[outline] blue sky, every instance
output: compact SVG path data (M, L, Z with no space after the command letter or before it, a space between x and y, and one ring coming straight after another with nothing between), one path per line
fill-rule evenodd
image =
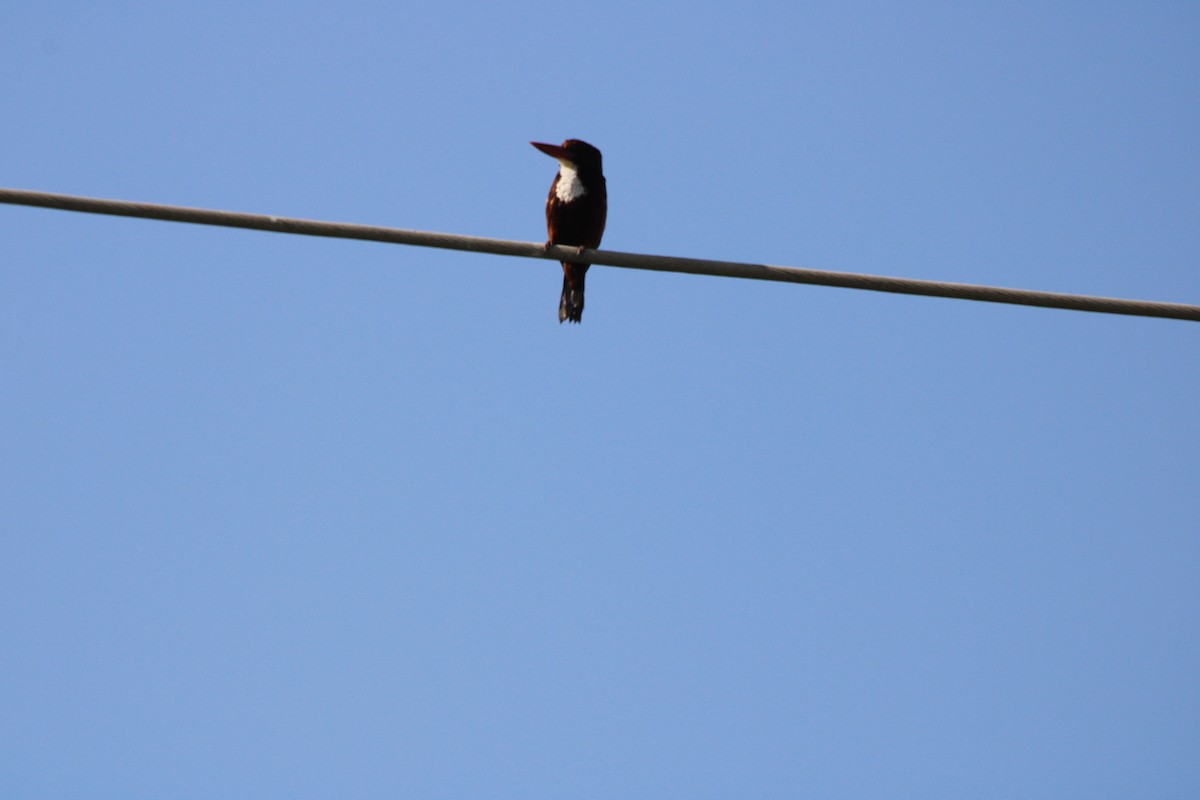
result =
M1200 791L1200 496L1199 331L1186 323L593 267L582 326L557 324L558 268L548 262L3 207L0 211L0 445L0 621L0 793L13 797L1185 797ZM0 15L0 186L539 241L554 164L526 143L581 137L603 149L611 199L606 248L1158 300L1200 301L1200 7L1187 3L474 4L46 4L14 6Z

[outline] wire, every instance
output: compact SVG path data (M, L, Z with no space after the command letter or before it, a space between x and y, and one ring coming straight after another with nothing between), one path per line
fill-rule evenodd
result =
M0 203L295 234L374 241L540 259L561 260L627 268L818 285L896 293L1106 313L1200 321L1200 305L1111 298L799 268L597 250L578 251L566 246L419 231L366 225L311 220L0 188Z

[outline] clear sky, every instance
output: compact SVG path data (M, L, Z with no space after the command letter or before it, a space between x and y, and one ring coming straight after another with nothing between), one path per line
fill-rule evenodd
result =
M7 797L885 798L1200 797L1200 328L1196 324L593 267L582 326L558 325L559 267L547 262L0 206L0 795ZM514 3L11 3L0 16L0 186L538 241L555 164L527 143L579 137L603 149L611 199L606 248L1158 300L1200 303L1200 6L1195 3Z

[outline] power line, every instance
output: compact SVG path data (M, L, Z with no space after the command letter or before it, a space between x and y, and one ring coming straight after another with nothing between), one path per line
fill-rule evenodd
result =
M295 234L374 241L542 259L574 261L616 267L796 283L1106 313L1200 321L1200 306L1185 304L1100 297L789 267L596 250L576 251L574 247L558 246L547 247L537 243L409 230L385 227L291 218L0 188L0 203Z

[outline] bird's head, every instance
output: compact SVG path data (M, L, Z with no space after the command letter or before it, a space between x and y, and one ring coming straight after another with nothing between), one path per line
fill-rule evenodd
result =
M534 147L559 161L560 165L582 172L602 172L602 160L601 151L584 141L575 139L568 139L560 145L556 145L536 142L530 142Z

